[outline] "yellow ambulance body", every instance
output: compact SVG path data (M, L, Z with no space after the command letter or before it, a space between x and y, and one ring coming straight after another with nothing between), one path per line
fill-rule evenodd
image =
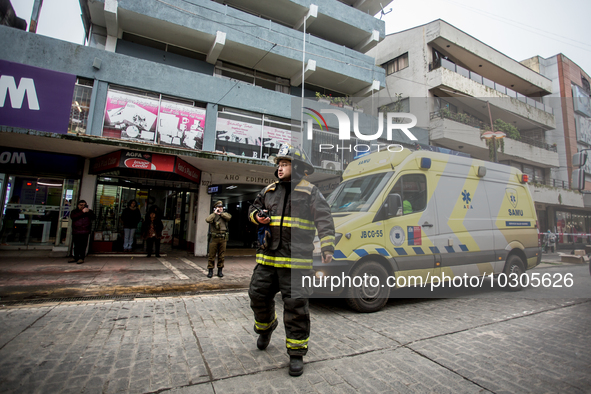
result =
M333 261L325 265L315 260L316 277L339 275L355 276L374 275L380 277L380 286L352 286L344 289L350 306L361 312L369 312L381 309L387 301L390 291L404 283L411 286L413 281L404 281L402 276L416 280L419 276L425 285L435 277L444 278L484 276L515 273L519 275L539 264L541 257L535 208L531 195L520 171L513 167L444 153L403 149L399 152L383 151L364 156L349 164L343 174L343 181L327 199L332 211L336 232L336 243ZM381 286L389 276L389 285Z

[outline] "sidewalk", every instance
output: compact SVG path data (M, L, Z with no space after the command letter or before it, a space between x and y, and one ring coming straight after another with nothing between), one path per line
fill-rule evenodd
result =
M152 295L187 295L213 291L244 289L248 288L253 268L256 264L255 259L253 250L237 249L230 249L226 258L223 278L207 278L207 258L196 257L184 251L173 251L167 255L163 254L161 258L147 258L145 254L89 255L82 265L69 263L67 258L49 257L49 251L0 251L0 301L4 303L35 300L57 300L67 298L84 298L89 301L94 297L108 297L112 298L137 297ZM542 263L534 269L574 264L562 262L558 252L542 255Z
M4 302L29 300L108 296L112 297L139 296L152 294L167 295L188 295L214 290L243 289L248 287L253 268L255 264L255 256L243 256L253 251L235 250L229 252L226 258L223 278L207 278L207 259L195 257L184 251L174 251L159 258L147 258L145 254L107 255L88 255L83 264L68 263L68 258L48 257L48 251L3 251L0 255L0 301Z

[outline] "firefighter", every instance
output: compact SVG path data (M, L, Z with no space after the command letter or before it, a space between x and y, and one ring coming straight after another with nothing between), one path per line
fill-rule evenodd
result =
M253 272L249 289L249 295L255 320L254 330L258 334L257 347L261 350L266 349L270 342L272 333L278 325L274 301L274 297L280 290L284 304L284 319L287 352L290 356L289 375L300 376L304 370L303 356L307 354L310 331L310 322L308 298L310 294L309 289L303 288L301 278L305 275L314 275L312 270L315 229L317 229L320 241L323 263L330 263L334 250L334 225L329 206L317 187L305 180L305 175L313 173L314 169L303 151L288 145L283 145L272 161L278 166L274 175L280 180L262 189L249 209L249 219L261 227L269 226L269 231L258 232L266 239L260 239L256 257L257 264Z

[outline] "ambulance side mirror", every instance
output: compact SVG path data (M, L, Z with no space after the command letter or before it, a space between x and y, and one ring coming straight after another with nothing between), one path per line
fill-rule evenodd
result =
M398 194L388 194L386 201L386 213L388 218L394 217L402 215L402 197Z

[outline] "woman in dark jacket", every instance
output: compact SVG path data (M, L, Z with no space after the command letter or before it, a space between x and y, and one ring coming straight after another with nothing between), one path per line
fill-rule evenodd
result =
M72 263L83 264L88 243L89 235L91 231L92 221L95 217L95 214L88 207L85 200L79 200L77 206L70 214L70 217L72 221L73 247L73 259L68 262Z
M147 257L151 257L153 246L155 244L155 256L160 258L160 240L162 237L163 228L163 224L160 218L156 212L152 211L146 215L146 219L144 221L142 225L142 233L143 237L146 241L147 253Z
M138 224L141 220L141 214L139 209L137 205L137 201L133 199L129 201L126 209L123 210L121 217L123 223L124 233L124 251L131 251L134 242L135 232Z

